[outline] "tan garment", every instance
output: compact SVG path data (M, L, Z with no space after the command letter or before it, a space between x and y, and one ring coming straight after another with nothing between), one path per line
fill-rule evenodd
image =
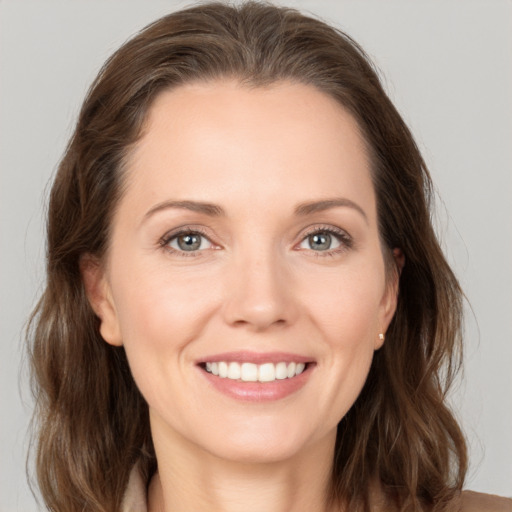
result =
M138 470L138 466L136 465L131 472L128 484L123 500L121 508L121 512L147 512L147 493L146 486L143 481Z
M462 492L462 502L457 501L450 510L468 512L512 512L512 499L506 498L468 491ZM131 472L126 492L122 502L121 512L147 512L147 490L136 465ZM383 506L379 499L374 505L377 511L385 510L387 507Z

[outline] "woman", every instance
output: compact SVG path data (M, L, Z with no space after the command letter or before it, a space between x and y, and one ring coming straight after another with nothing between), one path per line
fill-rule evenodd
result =
M88 96L52 189L48 225L48 285L34 315L31 353L38 394L38 480L47 506L53 510L323 510L484 510L488 498L460 494L467 466L463 435L443 399L460 355L461 291L440 250L429 217L430 178L409 131L386 96L363 51L347 35L290 10L249 3L237 8L212 3L163 17L126 44L103 67ZM488 510L506 510L507 502L490 498Z

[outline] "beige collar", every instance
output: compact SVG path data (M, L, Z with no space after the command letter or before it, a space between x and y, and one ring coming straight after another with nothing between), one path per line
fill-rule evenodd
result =
M146 486L143 481L139 471L138 464L136 464L130 474L129 480L121 507L121 512L147 512L147 495Z

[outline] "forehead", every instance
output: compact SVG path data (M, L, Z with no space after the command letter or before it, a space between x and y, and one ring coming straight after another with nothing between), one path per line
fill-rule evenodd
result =
M141 193L145 190L153 201L169 199L165 195L211 201L220 201L235 197L262 206L269 201L306 201L312 196L325 197L348 193L361 201L373 201L369 162L364 141L356 121L336 100L312 86L294 83L278 83L265 87L249 88L231 80L190 84L160 93L149 110L142 135L128 159L128 188Z

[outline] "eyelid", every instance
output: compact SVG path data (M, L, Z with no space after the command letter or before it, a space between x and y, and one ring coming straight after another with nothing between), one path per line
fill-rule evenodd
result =
M208 250L216 250L221 248L221 246L212 241L212 237L204 227L195 225L183 225L166 232L159 240L157 244L170 253L177 254L181 256L199 256ZM345 230L336 226L325 224L309 226L301 233L299 242L294 245L294 249L299 250L304 250L299 247L302 242L308 237L317 233L328 233L336 237L340 243L340 247L323 251L314 251L313 249L305 250L318 257L325 256L331 256L348 250L353 248L354 242L353 237ZM179 236L186 234L197 234L207 239L213 245L207 249L203 249L194 251L184 251L170 247L169 243Z
M158 241L159 246L171 254L178 254L181 256L199 256L207 250L214 249L218 249L219 245L214 243L209 235L203 227L192 225L184 225L173 229L165 233ZM195 251L184 251L174 248L169 245L172 240L184 234L196 234L201 236L208 240L212 247Z
M312 253L317 257L330 256L352 249L354 245L353 237L345 230L335 226L326 224L327 225L316 225L308 227L300 236L300 241L294 246L300 250L305 250ZM317 233L328 233L336 237L340 243L340 247L323 251L315 251L312 249L300 249L300 244L302 244L306 238Z

